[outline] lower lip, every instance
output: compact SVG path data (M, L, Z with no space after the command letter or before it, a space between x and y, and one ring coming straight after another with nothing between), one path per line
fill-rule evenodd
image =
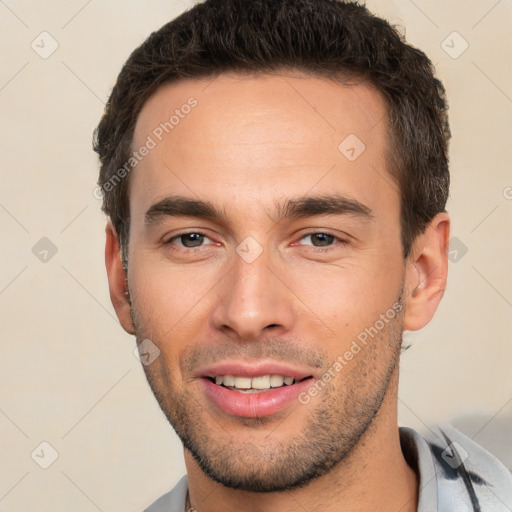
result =
M278 388L272 388L267 391L248 393L233 391L227 388L217 385L205 377L201 379L204 389L207 396L219 409L225 413L233 416L251 418L269 416L280 412L285 409L294 402L298 403L298 395L312 385L313 379L308 379L291 385Z

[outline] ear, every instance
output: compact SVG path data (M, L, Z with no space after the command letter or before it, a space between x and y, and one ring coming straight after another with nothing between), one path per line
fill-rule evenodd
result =
M412 331L421 329L430 322L442 298L446 285L448 262L448 250L450 230L450 219L446 213L439 213L431 221L423 233L418 236L414 241L406 263L406 293L404 324L404 330Z
M109 219L105 229L106 234L105 257L105 261L109 285L110 297L118 318L123 328L130 334L135 334L135 330L133 324L131 314L131 309L127 293L127 276L123 267L117 233Z

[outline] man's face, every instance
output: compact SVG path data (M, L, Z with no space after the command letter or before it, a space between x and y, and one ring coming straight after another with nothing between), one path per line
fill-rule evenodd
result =
M400 204L398 191L386 165L387 133L385 106L379 94L366 85L345 86L321 79L286 76L222 76L212 81L186 81L161 87L143 107L137 122L132 148L139 148L151 137L158 143L137 166L129 180L131 218L128 265L128 283L138 343L148 339L158 347L160 355L144 369L157 400L183 442L206 474L224 485L245 490L270 491L300 486L326 472L347 456L368 427L384 400L391 377L396 374L401 342L405 267L400 236ZM154 130L192 97L198 100L158 142ZM208 203L220 216L199 215L200 209L181 210L186 202L173 202L177 197ZM286 385L281 377L295 378L295 384ZM310 387L319 380L316 394Z

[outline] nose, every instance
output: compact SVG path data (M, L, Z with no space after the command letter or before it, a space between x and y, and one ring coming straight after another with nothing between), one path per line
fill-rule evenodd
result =
M235 254L232 269L215 289L218 294L212 320L215 328L234 338L249 341L266 334L272 329L274 334L282 334L292 329L295 318L295 313L293 307L293 295L290 290L278 276L279 272L273 269L267 253L263 252L256 260L249 262Z

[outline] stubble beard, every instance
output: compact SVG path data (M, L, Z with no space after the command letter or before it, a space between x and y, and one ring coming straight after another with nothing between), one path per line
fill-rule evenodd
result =
M370 432L398 365L402 342L403 326L403 296L402 291L394 304L402 304L401 310L331 381L323 386L318 397L309 404L314 406L307 415L303 425L283 443L282 436L272 435L273 428L277 434L281 427L287 425L296 430L293 414L278 420L271 418L237 418L239 428L244 427L244 436L235 436L219 424L219 416L213 418L198 398L185 385L172 378L161 356L150 365L143 367L149 384L162 410L182 442L205 474L213 480L229 488L254 492L280 492L303 487L345 461L366 432ZM132 303L132 314L138 343L148 337L148 330L144 328L136 309ZM158 347L165 340L152 340ZM332 365L332 361L324 361L326 368ZM254 442L246 440L254 435ZM295 407L306 407L298 403Z

